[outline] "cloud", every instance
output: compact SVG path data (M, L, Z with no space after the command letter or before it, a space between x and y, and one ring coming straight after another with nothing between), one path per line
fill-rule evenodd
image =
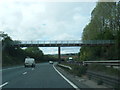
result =
M67 2L62 2L58 3L54 2L31 2L15 1L13 0L13 2L1 2L0 5L0 26L5 26L3 30L5 32L13 38L11 39L18 40L80 40L82 35L83 29L89 21L90 19L90 14L94 7L95 7L96 3L75 2L71 3ZM50 52L54 52L56 50L52 49L54 50ZM48 53L45 51L44 49L45 53ZM48 50L50 50L49 48ZM77 49L76 50L77 52Z
M66 33L61 33L63 34L60 34L57 36L52 37L54 41L55 40L78 40L78 38L75 38L74 35Z
M63 54L70 53L74 53L79 52L80 48L81 47L61 47L61 53ZM53 48L51 47L48 48L44 47L39 48L44 52L46 53L44 54L58 54L58 48L56 47Z

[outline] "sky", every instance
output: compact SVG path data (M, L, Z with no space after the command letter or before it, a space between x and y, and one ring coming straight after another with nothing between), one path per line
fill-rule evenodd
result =
M14 40L81 40L83 30L88 23L90 22L91 14L92 11L96 5L96 2L41 2L31 1L15 0L11 0L11 2L9 1L0 1L0 31L4 31L6 33ZM80 47L65 47L67 48L62 48L62 54L67 53L76 53L80 51ZM43 48L39 48L46 54L56 54L58 53L57 48L49 48L45 47Z

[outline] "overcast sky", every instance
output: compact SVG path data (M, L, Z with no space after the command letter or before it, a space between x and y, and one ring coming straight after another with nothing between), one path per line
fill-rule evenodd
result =
M85 26L89 23L91 16L91 12L94 8L96 4L96 2L37 2L31 1L33 2L25 1L27 2L13 0L10 2L0 2L0 26L1 28L0 29L9 35L14 40L81 40L82 33ZM57 48L40 48L42 49L44 53L49 54L57 53ZM79 52L79 48L62 48L62 53L68 53L75 52Z

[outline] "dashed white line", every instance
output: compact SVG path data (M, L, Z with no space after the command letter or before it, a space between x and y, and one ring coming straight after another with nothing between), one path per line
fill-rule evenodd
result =
M80 90L78 87L69 80L64 76L56 69L54 65L53 66L54 70L55 68L55 72L56 70L58 74L64 79L74 88L77 90Z
M17 67L8 68L4 69L0 70L0 71L12 69L15 69L23 67L24 66L19 66Z
M0 88L1 88L9 83L7 82L5 83L1 85L0 84Z
M23 75L27 74L27 72L24 72Z
M31 69L34 70L34 68Z

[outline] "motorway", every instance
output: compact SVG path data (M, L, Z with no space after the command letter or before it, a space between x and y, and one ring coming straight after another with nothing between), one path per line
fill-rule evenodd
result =
M73 84L72 86L70 81L70 84L69 81L65 80L56 70L56 69L52 64L46 63L40 63L42 64L37 64L35 68L25 68L22 66L12 68L4 69L2 71L2 85L0 85L0 88L75 88Z

